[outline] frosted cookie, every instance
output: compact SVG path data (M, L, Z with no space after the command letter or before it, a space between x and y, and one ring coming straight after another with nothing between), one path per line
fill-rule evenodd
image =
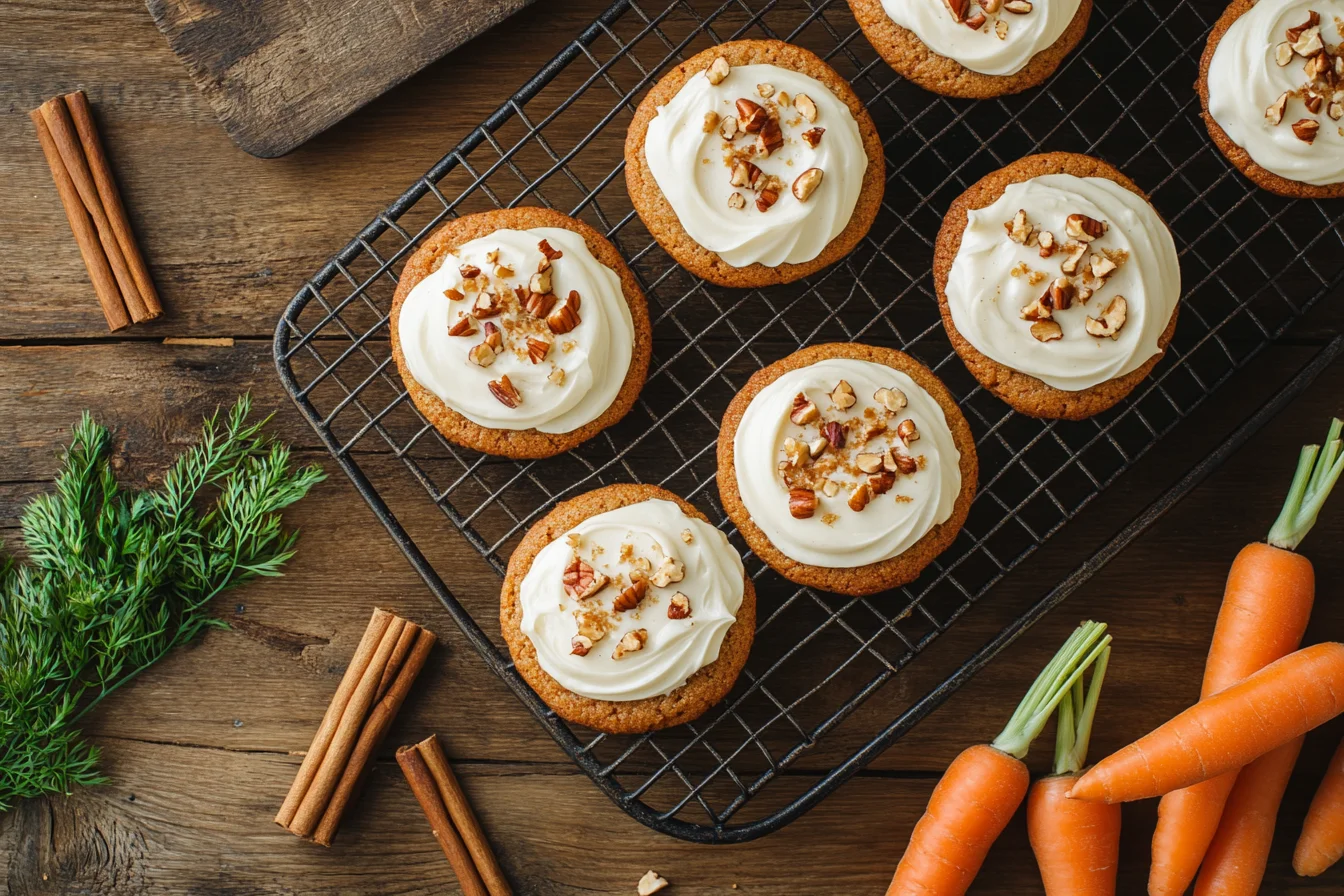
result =
M1214 25L1202 57L1198 85L1206 125L1217 148L1254 183L1277 194L1297 198L1344 198L1344 17L1344 0L1235 0Z
M390 318L394 358L414 404L448 440L483 452L515 458L546 458L574 447L621 419L631 408L646 377L652 347L647 303L634 277L613 245L586 224L549 209L519 208L464 216L442 226L410 258L400 278Z
M849 0L849 4L867 39L892 68L908 80L934 92L953 97L982 99L1020 92L1045 82L1086 33L1092 0L867 0Z
M848 254L868 231L881 204L885 179L881 140L868 113L847 83L815 54L781 41L728 42L700 53L668 73L642 101L628 131L625 149L627 186L635 208L652 235L676 261L696 276L726 286L750 287L789 282L826 267Z
M954 540L965 521L976 489L978 471L973 436L953 397L930 370L907 355L891 349L858 344L824 344L803 349L757 372L730 404L722 423L718 446L718 486L723 506L754 552L770 566L794 582L849 595L869 594L909 583Z
M1055 153L1026 157L984 177L952 203L935 245L934 278L943 321L954 349L983 386L1023 414L1047 418L1082 419L1109 408L1126 396L1154 368L1174 333L1181 287L1176 246L1165 223L1133 182L1107 163L1081 154Z
M755 632L755 592L738 555L723 534L689 503L654 485L612 485L559 504L527 533L510 559L501 597L501 628L519 673L548 705L566 720L610 733L634 734L692 721L727 695L746 661Z

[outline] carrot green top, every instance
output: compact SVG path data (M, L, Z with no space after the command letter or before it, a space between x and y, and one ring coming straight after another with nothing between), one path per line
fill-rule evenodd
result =
M1092 726L1110 654L1108 645L1095 661L1090 682L1085 691L1082 677L1077 679L1069 695L1060 702L1058 713L1055 758L1053 772L1057 775L1077 774L1085 767Z
M1041 672L1015 711L1007 725L994 741L992 746L1019 759L1025 758L1033 740L1038 736L1060 703L1081 680L1086 669L1101 658L1104 666L1104 657L1108 654L1111 637L1105 634L1106 624L1088 621L1080 625ZM1099 689L1098 676L1093 676L1094 688Z
M1311 529L1323 504L1344 471L1344 453L1341 449L1341 430L1344 424L1339 418L1334 418L1323 446L1307 445L1302 448L1297 469L1281 513L1273 525L1266 540L1268 544L1286 550L1295 550Z

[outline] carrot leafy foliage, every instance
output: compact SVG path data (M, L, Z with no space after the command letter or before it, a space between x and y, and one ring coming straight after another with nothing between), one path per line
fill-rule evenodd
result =
M294 467L287 448L261 433L267 420L250 422L250 400L244 395L224 416L218 411L204 421L200 441L177 458L156 490L123 489L109 466L112 443L109 432L85 413L74 430L52 493L36 497L22 513L21 528L28 561L0 557L0 812L18 799L101 783L97 748L84 739L77 725L85 714L117 688L207 628L224 625L210 613L209 602L224 591L257 576L276 576L295 552L298 532L283 528L280 511L302 498L324 475L318 466Z

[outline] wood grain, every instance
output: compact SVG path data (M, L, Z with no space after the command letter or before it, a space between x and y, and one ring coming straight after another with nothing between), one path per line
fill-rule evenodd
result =
M284 155L442 56L524 7L531 0L331 0L318 4L297 0L146 0L151 15L232 138L244 151L266 159Z
M29 801L0 817L0 891L16 894L456 893L451 873L394 761L392 747L438 731L516 892L545 896L627 893L650 867L674 882L674 893L839 896L881 892L939 771L963 746L996 733L1036 670L1080 617L1110 621L1117 643L1092 750L1099 757L1193 701L1227 566L1239 546L1262 535L1276 509L1299 443L1320 437L1326 415L1343 411L1344 365L1337 365L1217 474L900 743L797 824L749 845L712 849L671 841L631 821L578 772L499 680L489 673L282 394L268 342L278 313L304 277L608 4L606 0L537 5L417 76L284 159L264 163L236 151L140 4L92 0L70 8L0 1L0 130L0 223L7 240L0 291L0 538L13 550L22 506L48 487L70 426L86 406L115 430L119 474L146 484L194 437L202 414L250 389L259 409L278 411L273 430L335 473L288 517L304 531L299 556L282 577L225 595L216 609L231 625L170 656L92 715L88 724L114 783L67 797ZM1344 325L1344 295L1322 301L1307 323L1251 364L1202 411L954 626L949 633L764 792L762 810L800 791L1053 584L1269 394L1315 350L1321 332ZM415 619L442 636L330 851L304 843L270 823L375 604ZM129 211L164 298L167 314L130 339L109 337L24 110L81 84L87 88ZM404 511L403 521L486 632L497 606L498 578L431 506L397 461L361 452L357 458ZM1288 865L1297 828L1344 723L1310 735L1286 800L1264 893L1338 894L1344 871L1298 880ZM1316 563L1321 590L1309 641L1344 637L1344 505L1329 506L1305 547ZM975 895L1036 896L1041 885L1019 819L992 852ZM1154 805L1126 807L1120 893L1142 893ZM1048 767L1049 732L1029 760L1037 773ZM163 344L164 337L221 344Z

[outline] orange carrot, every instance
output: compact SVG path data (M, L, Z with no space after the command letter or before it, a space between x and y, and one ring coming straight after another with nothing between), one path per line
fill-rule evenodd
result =
M1034 682L1003 731L991 745L973 745L955 758L934 790L925 813L917 823L887 891L887 896L964 896L994 842L1002 832L1027 794L1030 776L1022 760L1062 700L1111 641L1104 624L1086 622L1073 633Z
M1112 802L1122 802L1153 797L1209 779L1238 768L1344 712L1344 643L1326 642L1302 649L1273 663L1239 683L1194 705L1157 729L1097 764L1079 779L1070 794L1074 798Z
M1301 876L1317 876L1332 866L1344 855L1344 742L1340 743L1311 803L1293 858L1293 869Z
M1279 807L1304 740L1302 735L1252 762L1240 771L1224 810L1215 836L1208 849L1195 886L1194 896L1256 896L1265 873Z
M1066 798L1084 764L1093 720L1109 654L1104 653L1097 659L1086 696L1080 679L1059 707L1054 775L1038 780L1028 793L1027 820L1030 842L1038 863L1047 896L1114 896L1118 866L1121 823L1121 806Z
M1323 448L1305 445L1282 511L1266 541L1245 546L1231 566L1204 673L1201 698L1209 697L1300 647L1314 602L1314 573L1310 561L1294 552L1315 521L1318 511L1344 469L1340 443L1341 420L1333 420ZM1159 806L1148 886L1149 896L1180 896L1193 881L1216 830L1237 776L1231 773L1164 795Z

